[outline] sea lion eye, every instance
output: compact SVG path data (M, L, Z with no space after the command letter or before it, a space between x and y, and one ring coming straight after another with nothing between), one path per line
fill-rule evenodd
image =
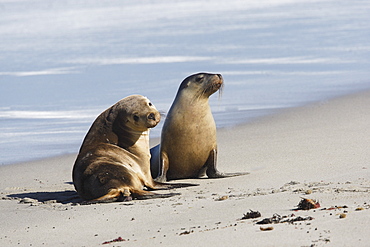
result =
M202 82L204 77L203 76L199 76L194 80L199 83Z
M133 116L134 121L137 121L135 122L139 121L139 117L136 115Z
M150 102L147 104L150 106L152 106L152 103Z

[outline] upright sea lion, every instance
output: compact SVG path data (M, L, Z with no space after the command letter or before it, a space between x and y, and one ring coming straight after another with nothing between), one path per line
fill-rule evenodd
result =
M163 126L161 136L161 143L151 149L151 172L154 177L159 176L154 180L163 182L167 180L187 178L197 178L206 175L210 178L221 178L225 177L243 175L249 173L221 173L216 169L217 154L216 126L209 104L209 97L223 86L223 77L219 74L198 73L190 76L183 80L179 88L174 101L169 111Z
M73 180L75 188L82 199L89 201L104 201L127 200L134 198L143 199L158 197L170 197L178 193L158 194L143 189L145 187L148 189L159 189L177 187L179 186L160 183L153 181L150 171L149 132L149 128L155 127L160 120L160 114L151 102L145 97L138 95L132 95L121 100L109 108L99 115L92 125L85 138L81 147L73 169Z

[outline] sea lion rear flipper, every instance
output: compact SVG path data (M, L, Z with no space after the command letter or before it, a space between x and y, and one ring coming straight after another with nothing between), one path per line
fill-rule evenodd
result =
M166 198L171 197L177 195L181 195L181 193L173 193L159 194L148 191L142 190L135 190L131 192L133 193L132 194L135 199L142 200L157 198Z
M105 195L101 197L88 201L87 201L82 204L91 204L102 203L119 202L130 201L134 199L142 200L156 198L166 198L171 197L177 195L181 195L181 193L173 193L159 194L148 191L131 189L130 190L126 189L112 189Z
M223 178L230 177L239 176L251 174L248 172L242 172L228 173L224 173L218 172L220 173L216 174L218 176L212 177L209 178Z
M91 200L83 202L83 204L90 204L103 203L107 203L119 201L128 201L132 200L132 196L131 198L129 191L126 189L123 190L119 189L111 189L108 193L98 198Z
M199 184L183 183L166 183L156 182L155 180L154 184L154 188L147 188L150 189L157 190L166 189L170 189L179 188L195 186L199 186Z
M216 167L217 161L217 149L212 149L206 162L204 166L202 166L206 168L206 173L209 178L221 178L237 176L250 174L248 172L228 173L223 173L218 171ZM203 171L203 168L200 170Z

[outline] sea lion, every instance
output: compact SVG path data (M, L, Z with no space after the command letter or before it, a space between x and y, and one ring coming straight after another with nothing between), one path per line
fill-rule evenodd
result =
M154 182L150 172L149 133L149 128L155 127L160 120L160 115L156 108L146 97L139 95L132 95L121 100L106 110L97 117L87 134L83 142L73 168L73 182L76 190L82 199L92 202L101 202L121 200L131 200L132 198L143 199L158 197L163 198L179 194L177 193L157 194L143 189L145 187L152 190L179 187L178 185L172 185Z
M155 181L163 182L171 179L194 178L198 178L206 175L210 178L221 178L225 177L243 175L249 173L221 173L216 169L217 155L216 125L209 104L209 97L223 86L223 77L219 74L198 73L185 78L181 83L174 101L168 113L162 129L160 146L159 144L151 149L151 173L156 177Z

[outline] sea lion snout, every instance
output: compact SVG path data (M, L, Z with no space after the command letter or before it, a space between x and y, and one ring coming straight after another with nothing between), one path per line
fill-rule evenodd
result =
M147 118L150 119L155 120L155 114L154 113L150 113Z
M222 87L224 82L223 79L223 77L219 74L217 74L218 78L218 79L215 83L215 85L218 89Z
M161 117L159 112L157 111L153 111L155 112L151 112L147 114L147 119L148 125L147 127L151 128L156 126L160 121Z
M220 74L207 74L209 75L208 80L203 90L204 90L204 94L205 92L207 96L208 97L220 89L221 91L223 86L224 85L224 81L222 75ZM220 90L220 94L221 92Z
M224 81L222 75L220 74L215 74L216 80L214 83L220 86L222 85Z
M147 119L150 120L155 121L157 123L160 121L161 117L160 113L157 111L153 112L152 112L147 115Z

